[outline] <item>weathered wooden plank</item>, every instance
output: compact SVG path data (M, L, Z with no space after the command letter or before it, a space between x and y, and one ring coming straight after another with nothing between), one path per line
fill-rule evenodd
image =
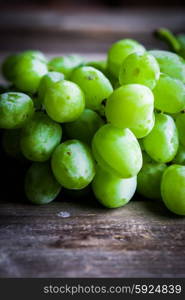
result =
M152 35L153 30L161 26L170 28L178 32L183 31L185 26L184 13L184 9L176 9L174 14L174 9L169 9L165 8L165 10L161 9L143 10L122 10L110 12L111 11L96 13L65 13L48 11L42 12L18 11L0 12L0 34L3 41L1 44L1 51L12 51L16 49L18 51L30 48L39 49L46 52L79 52L89 53L96 52L101 53L106 52L111 43L122 38L133 38L138 40L150 48L159 47L163 44L155 39Z
M0 208L0 276L13 276L18 277L22 276L41 277L105 277L133 277L150 276L154 277L175 276L183 277L185 273L184 269L185 265L184 257L185 253L185 219L173 215L167 212L162 204L142 201L134 201L125 207L115 210L109 210L101 208L96 201L86 202L58 202L42 207L37 206L6 203L1 203ZM60 217L67 215L68 217Z

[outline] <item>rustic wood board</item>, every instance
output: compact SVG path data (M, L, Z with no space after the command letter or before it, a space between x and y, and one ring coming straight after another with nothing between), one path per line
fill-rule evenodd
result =
M57 202L46 206L38 207L27 204L5 203L0 203L0 277L7 277L185 277L185 219L168 213L161 203L145 201L133 201L123 208L112 210L105 209L99 206L95 200L85 200L87 201Z

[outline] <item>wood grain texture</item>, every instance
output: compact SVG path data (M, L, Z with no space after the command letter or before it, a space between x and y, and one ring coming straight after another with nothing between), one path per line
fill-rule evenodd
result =
M7 277L185 277L185 219L173 215L167 212L161 203L142 201L133 201L123 208L112 210L102 208L93 200L70 202L58 202L45 206L39 207L26 204L0 203L0 277Z
M153 37L152 32L159 27L166 27L178 32L183 32L185 25L185 20L184 18L185 10L179 8L171 9L165 6L165 9L142 9L138 10L130 9L111 10L97 13L84 12L78 13L73 12L69 13L64 13L60 10L56 11L40 11L36 12L30 11L4 11L0 12L0 35L3 42L0 47L1 51L7 52L20 51L26 49L39 49L45 52L70 53L75 52L82 53L105 53L111 44L117 40L128 37L136 39L150 48L164 46L164 44Z

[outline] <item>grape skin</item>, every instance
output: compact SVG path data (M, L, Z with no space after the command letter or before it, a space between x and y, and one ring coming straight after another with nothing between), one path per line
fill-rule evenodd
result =
M81 142L77 140L69 140L57 146L52 156L51 163L53 173L59 183L64 187L68 189L72 189L76 190L85 188L88 184L92 181L95 174L95 164L89 148L88 146Z
M48 65L49 70L52 71L58 72L64 74L66 80L67 79L70 77L70 76L73 70L82 64L83 64L84 61L82 57L78 55L64 55L66 56L61 56L52 58L49 62Z
M100 110L101 105L102 101L108 98L113 91L112 85L111 84L107 77L101 72L93 67L88 66L84 66L79 68L75 69L70 78L70 80L74 82L80 86L85 95L86 107L87 108L94 110Z
M156 86L153 91L154 97L154 104L155 108L167 113L175 114L185 109L185 86L182 81L176 79L164 74L161 74L159 81L158 81Z
M136 138L132 132L128 128L124 129L121 129L114 127L110 124L106 124L99 128L99 129L94 136L92 141L92 145L93 153L97 161L101 167L121 178L127 178L136 176L142 166L142 155L140 147L138 142Z
M174 164L185 165L185 150L184 146L183 146L180 144L176 155L172 162Z
M21 91L30 93L34 93L37 92L41 79L44 75L48 73L48 70L46 62L39 58L28 54L23 54L25 55L20 55L15 64L13 72L13 77L12 81L16 87L17 88Z
M136 41L131 39L125 39L118 41L112 45L108 51L108 55L107 59L108 69L111 74L115 77L118 78L121 65L125 58L130 54L136 52L143 53L145 52L145 48L140 44Z
M137 179L137 192L141 195L149 199L161 199L161 193L160 188L162 176L164 171L167 167L164 163L158 163L149 158L147 154L144 153L143 161L143 165L142 168L138 174ZM148 158L145 157L147 156Z
M40 84L38 90L38 97L40 102L43 103L45 96L45 95L52 84L53 82L57 82L63 80L64 80L64 75L62 73L56 72L48 72L47 74L43 76L40 82Z
M133 196L135 192L137 183L136 175L135 177L133 177L125 179L120 178L108 172L101 168L102 167L97 166L96 170L96 174L93 180L92 184L92 188L95 195L99 202L104 206L108 208L115 208L123 206L127 204Z
M51 168L49 163L33 163L29 169L28 170L25 179L25 192L28 199L32 203L40 205L47 204L54 200L60 192L61 191L61 187L54 177L51 171Z
M85 100L84 95L82 91L78 85L72 82L64 80L57 82L53 82L46 94L44 100L44 104L46 111L50 118L57 122L63 123L64 122L70 122L74 121L79 118L83 111L85 107Z
M160 69L158 64L156 60L153 56L146 52L142 54L138 53L133 53L126 57L121 66L119 76L119 81L121 85L135 83L144 85L152 89L155 87L158 80L160 76Z
M164 203L169 210L174 213L180 215L185 215L185 166L178 165L174 164L166 169L163 175L161 184L161 188L162 198Z
M19 128L23 127L26 122L31 118L34 112L34 107L32 99L27 95L22 93L12 92L6 92L8 93L1 94L0 97L0 128L8 129L12 129Z
M60 143L62 135L62 130L61 126L53 121L43 112L36 112L32 119L30 120L22 130L20 142L22 152L27 159L34 161L43 162L49 159L56 146Z
M170 76L170 77L178 79L185 83L185 65L184 61L181 57L174 53L168 51L160 50L152 50L148 52L155 57L160 67L160 71L165 74Z
M178 130L179 138L180 141L183 146L185 147L185 114L183 113L184 114L179 114L176 119L176 125Z
M119 128L128 128L133 131L133 132L137 138L141 138L149 134L152 129L154 125L154 116L153 112L154 108L154 100L153 95L150 89L144 85L136 84L128 84L121 87L115 90L108 99L106 104L105 111L106 117L108 121L113 125Z
M93 137L95 133L104 123L100 116L94 111L89 109L85 109L79 118L75 121L70 123L66 123L64 126L65 131L69 139L78 139L83 142L89 144L90 144Z
M145 150L150 157L157 162L166 163L172 161L175 156L177 152L179 144L178 134L176 126L174 120L168 115L155 113L155 124L151 132L143 140L143 145Z

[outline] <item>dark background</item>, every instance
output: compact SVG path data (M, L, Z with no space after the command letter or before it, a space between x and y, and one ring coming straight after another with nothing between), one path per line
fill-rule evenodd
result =
M17 6L17 5L21 7L26 6L32 7L31 6L49 7L51 8L59 7L62 9L72 8L77 9L83 9L84 6L88 8L92 7L96 8L105 7L124 7L139 6L137 7L146 6L163 6L167 7L172 6L183 6L184 4L184 0L175 0L177 1L171 0L166 1L156 0L149 0L151 1L143 0L139 0L141 1L135 0L82 0L78 1L72 0L34 0L31 1L27 0L8 0L4 1L0 1L2 3L1 6L5 8L12 6L10 5Z
M164 44L154 38L152 34L155 29L159 27L168 27L176 33L185 32L185 0L170 0L166 1L154 0L131 0L127 1L121 0L82 0L78 1L72 0L36 0L32 1L26 0L7 0L5 1L0 1L0 35L1 39L0 48L0 55L6 55L7 53L29 49L36 49L53 54L73 53L102 54L106 52L111 43L126 37L133 38L145 44L149 48L164 47Z

